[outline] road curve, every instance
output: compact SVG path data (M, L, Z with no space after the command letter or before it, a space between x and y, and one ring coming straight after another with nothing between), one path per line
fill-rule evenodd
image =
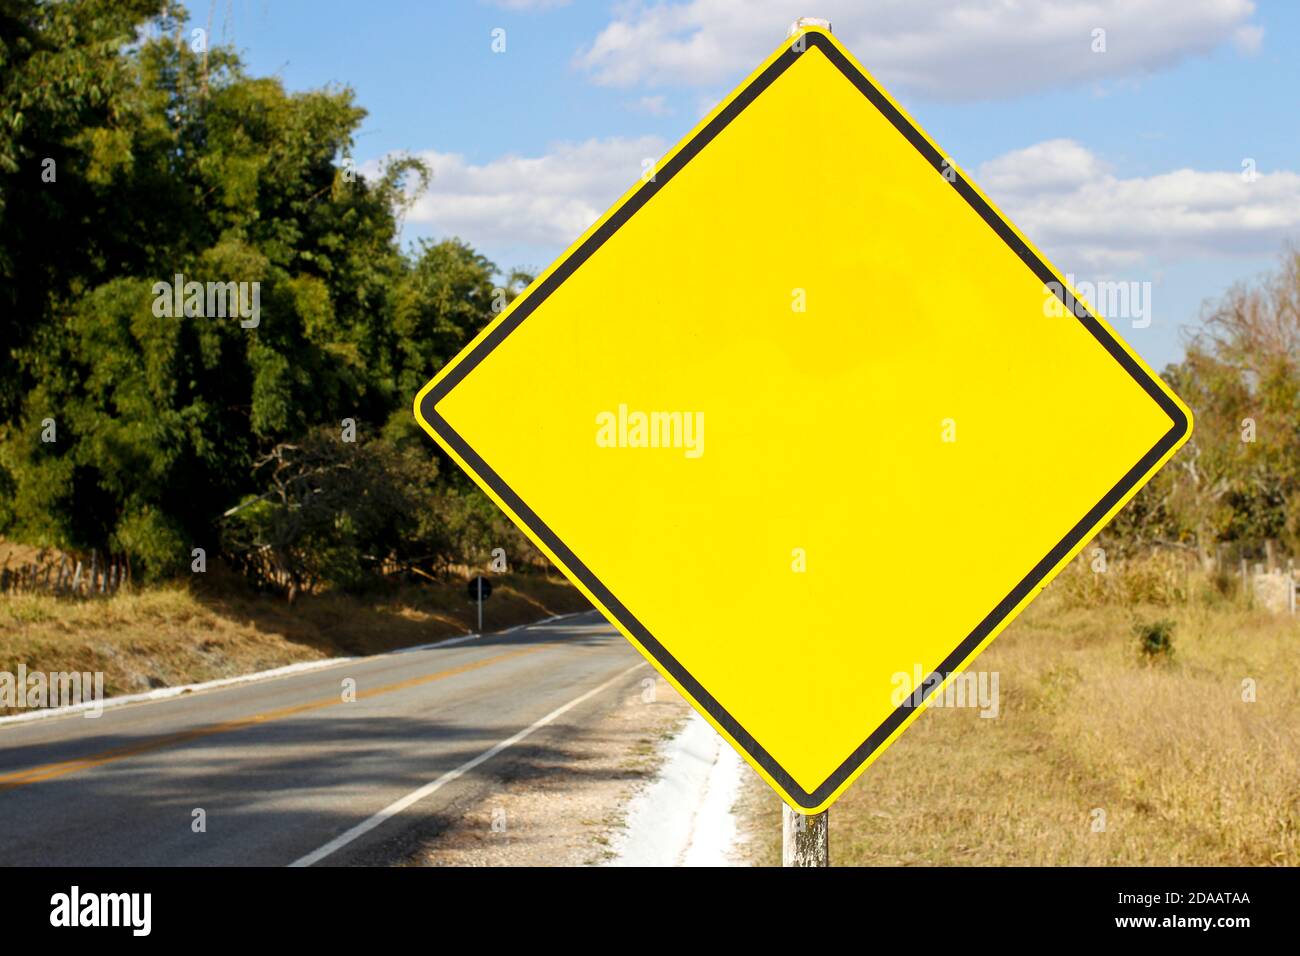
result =
M271 679L108 709L95 720L75 715L0 727L0 865L337 865L393 862L420 832L437 831L439 818L491 792L503 763L554 760L554 747L602 707L607 708L648 674L635 651L593 611L455 644L369 657ZM355 701L344 701L345 679L355 680ZM207 830L195 832L200 809Z

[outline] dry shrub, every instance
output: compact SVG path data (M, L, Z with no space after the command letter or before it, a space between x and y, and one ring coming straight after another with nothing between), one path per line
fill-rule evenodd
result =
M1095 545L1089 545L1061 574L1053 586L1065 606L1075 608L1094 608L1107 605L1133 606L1138 605L1173 606L1197 602L1213 602L1235 594L1235 590L1214 573L1203 570L1192 555L1180 551L1156 550L1144 555L1113 559L1101 564L1095 554Z

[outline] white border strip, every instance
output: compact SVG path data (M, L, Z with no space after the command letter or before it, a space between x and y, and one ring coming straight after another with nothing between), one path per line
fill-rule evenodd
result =
M163 700L191 693L284 676L323 668L358 659L353 656L295 663L264 671L200 683L162 688L137 694L116 697L55 708L38 709L15 715L0 717L0 726L10 724L72 715L88 711L113 708L133 703Z
M0 726L73 715L81 713L104 710L135 703L165 700L183 695L298 674L358 660L375 660L386 656L458 645L480 639L484 635L470 633L465 635L373 655L329 658L320 660L300 662L262 671L204 682L163 688L145 692L54 708L42 708L14 715L0 717ZM522 628L531 627L590 612L585 610L549 617L533 623L517 625L504 631L491 633L509 634Z
M414 804L454 781L558 718L568 711L608 688L639 668L647 666L646 661L641 661L594 688L549 713L526 728L500 742L468 761L394 802L316 850L289 864L293 868L311 866L336 852Z

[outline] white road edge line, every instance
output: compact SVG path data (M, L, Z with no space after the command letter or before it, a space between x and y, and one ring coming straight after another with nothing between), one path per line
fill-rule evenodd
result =
M174 686L135 694L107 698L103 700L29 711L20 714L0 717L0 726L11 724L68 716L97 710L105 710L135 703L160 701L187 694L298 674L357 660L354 656L295 663L268 670L200 683Z
M508 748L518 743L570 710L610 687L637 669L647 666L646 661L641 661L547 714L526 728L498 743L470 760L394 802L314 851L289 864L290 868L309 867L331 855L414 804L454 781Z
M156 689L150 691L53 708L46 708L0 717L0 727L15 724L105 710L135 703L154 702L226 687L289 676L361 660L376 660L386 656L455 646L481 639L485 635L471 633L462 636L394 650L382 654L332 658L294 663L272 669L203 682ZM555 615L533 623L517 625L507 630L488 634L508 634L524 628L530 628L591 612L585 610Z

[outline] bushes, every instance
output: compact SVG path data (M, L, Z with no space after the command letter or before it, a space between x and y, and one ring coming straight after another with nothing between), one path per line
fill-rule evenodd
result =
M493 547L504 547L516 564L530 562L535 554L489 501L475 490L437 480L437 464L430 454L378 438L355 442L343 441L338 430L320 427L297 442L279 444L255 464L254 473L264 492L249 496L222 518L221 549L242 569L265 584L282 588L290 594L329 587L354 590L416 566L445 574L455 563L485 563Z
M1139 655L1148 663L1171 660L1173 656L1173 632L1175 628L1175 621L1167 618L1151 622L1137 620L1133 623L1132 630L1137 639Z
M147 506L124 515L118 523L113 538L114 550L129 555L136 566L143 566L158 578L184 569L192 550L178 528L156 509Z
M254 475L265 491L247 498L222 518L222 548L248 570L286 586L291 593L323 585L355 588L394 557L395 546L413 543L412 531L428 506L431 475L427 465L381 441L357 442L343 441L336 430L316 429L297 442L279 444L254 464Z
M1111 560L1098 555L1099 547L1095 543L1089 545L1062 573L1053 586L1061 591L1066 605L1074 607L1095 607L1108 604L1169 606L1186 603L1194 597L1203 576L1194 557L1182 551L1156 550Z

